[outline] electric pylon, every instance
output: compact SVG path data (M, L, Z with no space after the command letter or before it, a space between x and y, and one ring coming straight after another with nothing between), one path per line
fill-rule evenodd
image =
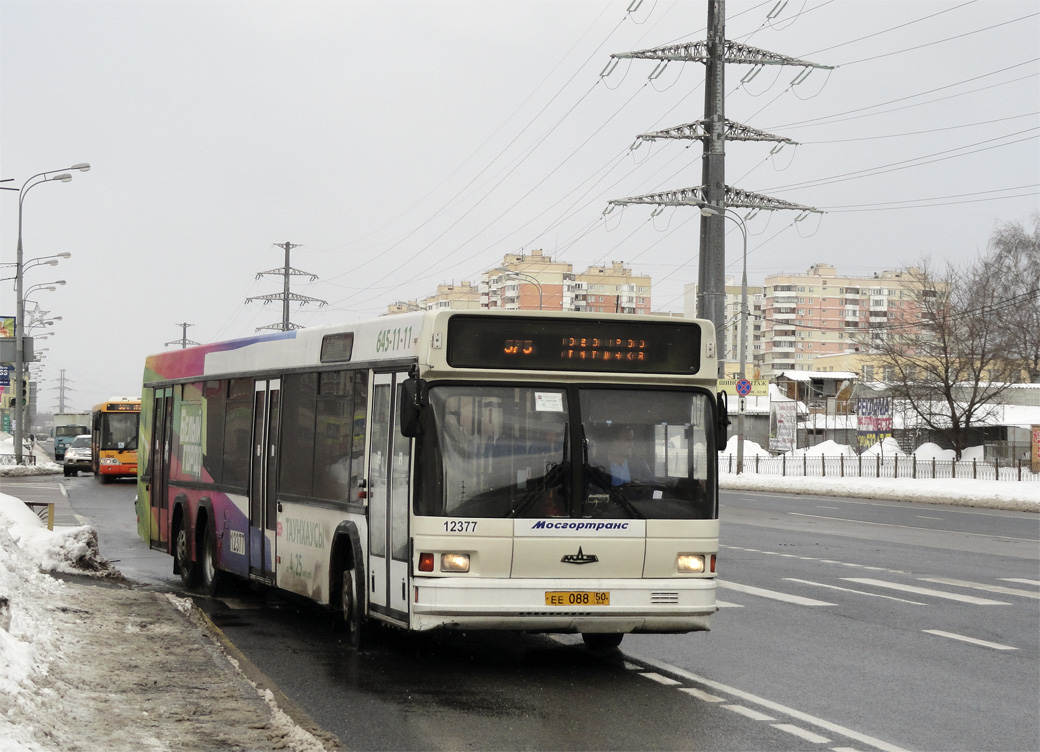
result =
M257 327L256 331L269 329L279 331L288 331L302 328L289 320L289 301L299 302L303 305L309 303L317 303L321 306L328 305L326 301L290 292L290 280L292 276L309 276L311 281L316 281L319 277L310 273L290 267L290 251L299 245L288 242L274 245L284 249L285 259L283 268L278 268L258 273L255 279L259 279L265 275L281 275L283 279L283 292L279 294L273 294L251 297L246 299L246 304L256 300L263 301L265 305L279 299L282 303L282 320L280 324L273 324Z
M165 346L176 345L180 345L181 349L184 349L190 345L199 345L200 343L186 338L186 329L194 324L187 323L179 323L175 326L180 326L182 329L182 336L180 340L169 341L165 343Z
M611 206L631 204L684 205L714 209L710 215L701 213L697 314L714 322L720 378L724 374L725 298L725 235L724 216L727 207L763 210L790 209L806 212L817 212L821 210L729 187L725 183L725 140L794 142L726 119L724 103L725 63L760 66L771 65L800 66L806 71L793 81L799 83L812 68L832 68L725 40L725 0L709 0L707 40L615 54L602 75L608 75L619 59L654 59L660 61L651 78L658 76L669 61L700 62L706 64L704 120L638 136L642 141L663 138L684 138L701 140L704 147L702 162L702 182L700 186L609 201Z

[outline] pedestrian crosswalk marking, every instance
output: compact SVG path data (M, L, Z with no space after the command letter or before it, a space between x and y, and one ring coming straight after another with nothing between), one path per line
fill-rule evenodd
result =
M808 606L834 606L835 604L795 595L724 581L718 581L719 587L730 589L749 594L799 605Z
M971 596L914 586L868 578L842 578L847 581L879 587L920 594L977 605L1009 605L1008 603L999 601L984 599Z
M995 585L989 585L982 583L977 583L947 578L917 578L923 581L975 589L1009 595L1013 595L1040 600L1040 592L1035 592Z
M822 583L814 582L793 578L785 578L786 581L838 590L840 591L880 598L893 600L915 605L927 605L927 604L919 602L882 594L874 593Z
M1017 648L1009 646L982 640L939 630L923 630L923 632L952 639L998 650L1017 650Z

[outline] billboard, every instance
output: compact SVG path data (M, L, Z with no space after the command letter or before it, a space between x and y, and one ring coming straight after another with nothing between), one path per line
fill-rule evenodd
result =
M886 438L892 437L892 418L893 400L889 397L857 398L857 433L858 445L861 451L870 447Z
M797 403L793 401L771 401L770 408L769 449L773 451L790 451L796 448L797 422Z

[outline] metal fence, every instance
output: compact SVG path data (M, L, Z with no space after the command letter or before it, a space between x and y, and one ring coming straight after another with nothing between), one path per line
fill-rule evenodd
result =
M17 465L16 459L16 455L12 453L13 454L0 454L0 466L13 466ZM29 452L23 453L23 464L34 465L36 464L36 457Z
M996 461L919 459L913 455L896 455L885 456L879 455L837 456L744 456L743 473L803 477L854 477L932 479L966 479L1040 482L1040 475L1031 471L1030 460L1020 460L1013 463ZM736 473L737 463L735 455L728 454L719 456L719 471L723 473Z

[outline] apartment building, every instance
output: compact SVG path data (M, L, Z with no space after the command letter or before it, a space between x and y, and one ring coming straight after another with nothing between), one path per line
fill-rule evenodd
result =
M816 358L857 350L869 350L871 343L883 338L890 325L911 326L919 319L912 272L887 271L864 277L839 275L834 266L820 263L811 266L805 274L773 274L764 279L761 368L762 378L771 378L782 372L813 370Z
M725 377L732 378L737 376L740 369L740 337L743 288L734 278L727 275L725 289L725 326L723 338L724 345ZM746 347L744 355L745 374L758 379L763 349L763 322L764 290L763 286L754 286L748 285L747 291L748 317ZM688 318L695 318L697 310L697 286L695 282L684 286L684 315Z
M522 310L565 310L599 312L614 312L644 315L650 314L651 300L650 291L651 277L636 275L621 262L614 262L609 266L590 266L582 273L574 273L572 264L556 261L539 249L528 254L505 254L501 266L483 273L480 285L481 307L493 309Z

